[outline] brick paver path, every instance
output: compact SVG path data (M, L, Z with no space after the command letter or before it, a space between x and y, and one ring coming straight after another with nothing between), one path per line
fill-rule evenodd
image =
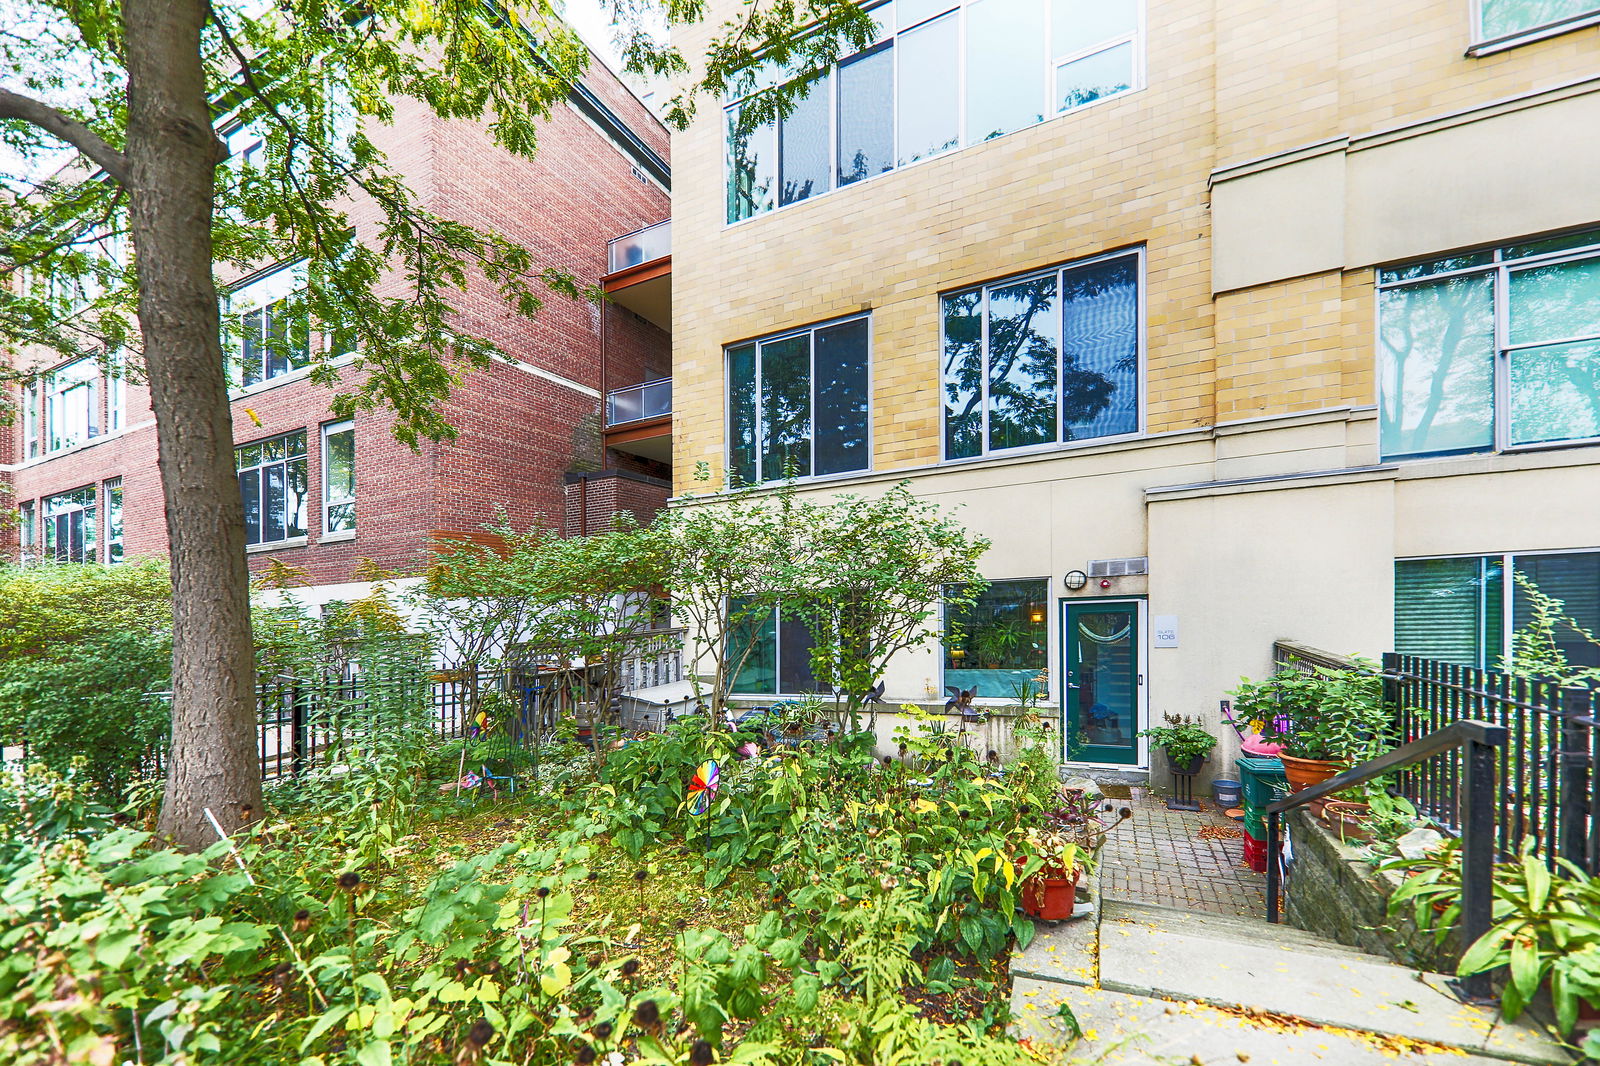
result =
M1208 825L1240 829L1242 825L1225 817L1205 796L1200 813L1168 811L1162 799L1143 787L1133 786L1131 801L1111 801L1133 807L1133 817L1109 835L1101 854L1101 892L1106 898L1221 914L1265 918L1264 875L1254 873L1243 863L1242 836L1200 839L1200 830Z

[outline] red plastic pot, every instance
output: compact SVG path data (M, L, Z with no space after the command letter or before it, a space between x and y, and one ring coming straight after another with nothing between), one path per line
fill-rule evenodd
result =
M1024 880L1021 890L1021 903L1024 913L1032 917L1049 921L1055 921L1070 918L1074 911L1076 900L1076 889L1079 878L1076 870L1072 878L1065 879L1034 874Z

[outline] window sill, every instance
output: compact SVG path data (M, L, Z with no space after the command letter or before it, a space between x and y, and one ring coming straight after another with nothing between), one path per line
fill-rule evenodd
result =
M1533 28L1509 35L1476 43L1469 47L1465 53L1467 58L1482 58L1528 44L1577 30L1600 25L1600 9L1567 20Z
M301 536L284 540L246 546L246 555L307 546L309 542L307 536Z
M278 387L306 380L319 364L315 360L306 366L268 380L237 388L229 388L229 403L245 400ZM327 361L326 365L335 368L347 366L356 358L355 352Z
M348 530L344 531L337 531L329 533L323 533L319 538L319 543L333 543L354 541L356 538L356 530Z

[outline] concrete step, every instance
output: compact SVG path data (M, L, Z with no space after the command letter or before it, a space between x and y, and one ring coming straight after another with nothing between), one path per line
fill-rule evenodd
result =
M1110 1066L1241 1066L1397 1066L1503 1066L1503 1060L1450 1048L1210 1007L1192 1002L1174 1002L1130 994L1016 978L1013 991L1013 1011L1017 1016L1016 1032L1040 1045L1068 1043L1070 1031L1058 1014L1063 1004L1072 1011L1085 1036L1070 1044L1070 1062Z
M1216 938L1252 942L1264 939L1279 944L1292 946L1327 957L1370 959L1381 958L1356 947L1342 944L1314 933L1284 924L1270 925L1263 919L1252 919L1181 910L1157 905L1109 900L1105 904L1104 922L1112 923L1107 935L1116 935L1122 925L1139 924L1158 929Z
M1419 972L1315 938L1308 944L1303 933L1265 924L1253 926L1156 907L1107 903L1099 941L1098 974L1100 990L1292 1017L1306 1023L1420 1041L1489 1057L1542 1064L1566 1061L1559 1046L1526 1016L1514 1024L1505 1023L1496 1011L1464 1005L1447 990L1445 976Z

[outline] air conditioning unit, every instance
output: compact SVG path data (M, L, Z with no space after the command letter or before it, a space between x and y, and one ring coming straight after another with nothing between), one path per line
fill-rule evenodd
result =
M1089 563L1089 577L1094 578L1104 578L1143 575L1148 574L1148 557L1133 557L1129 558L1093 560Z

